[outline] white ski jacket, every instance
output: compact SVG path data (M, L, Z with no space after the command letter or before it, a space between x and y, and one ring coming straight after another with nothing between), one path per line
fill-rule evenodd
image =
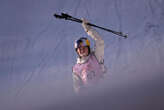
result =
M73 72L74 88L77 93L78 91L79 93L80 89L84 88L91 84L95 83L97 81L101 78L102 78L104 73L106 72L104 64L104 41L98 33L98 32L91 28L91 29L88 30L87 33L95 42L95 45L93 50L91 50L91 52L89 56L84 58L77 58L77 63L73 68Z
M94 41L94 49L91 49L91 53L92 51L95 55L99 63L100 65L101 63L104 72L105 72L104 63L104 41L101 37L97 31L91 28L91 29L87 31L87 33L90 37L91 35L91 37ZM77 59L77 63L83 64L82 63L86 62L87 59L88 61L88 57L84 58L83 59L78 57Z

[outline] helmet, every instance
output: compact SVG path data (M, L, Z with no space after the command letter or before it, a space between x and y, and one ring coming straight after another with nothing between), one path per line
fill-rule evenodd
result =
M90 47L90 41L85 37L81 37L81 38L75 41L74 48L77 49L82 42L83 46L87 46Z

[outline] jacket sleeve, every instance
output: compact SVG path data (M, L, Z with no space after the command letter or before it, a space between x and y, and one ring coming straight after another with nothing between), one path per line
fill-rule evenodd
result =
M75 92L78 93L83 86L83 84L82 79L76 74L74 73L72 74L73 78L73 87Z
M104 41L101 37L97 31L91 28L90 31L89 29L87 33L90 37L91 35L92 40L93 38L95 42L94 46L95 44L94 48L95 56L96 56L98 61L100 62L98 63L104 63Z

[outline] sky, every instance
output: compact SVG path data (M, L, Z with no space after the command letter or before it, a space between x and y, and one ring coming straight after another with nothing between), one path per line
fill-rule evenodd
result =
M46 110L50 109L61 110L65 109L72 110L80 110L84 109L88 110L92 109L99 110L99 109L106 110L112 109L113 110L159 110L164 109L163 102L164 104L164 80L163 82L164 76L164 31L163 33L164 25L164 0L78 0L11 0L0 0L0 67L0 109L25 109L32 110L41 109ZM120 31L128 35L127 40L121 37L105 31L95 28L105 41L105 65L108 71L103 81L89 93L82 96L78 96L73 92L72 71L72 67L76 62L77 55L74 48L74 41L81 37L87 37L91 42L91 47L94 47L94 42L85 32L82 27L81 24L69 21L56 19L53 15L55 13L59 14L62 12L67 13L78 18L85 18L91 23L117 31Z

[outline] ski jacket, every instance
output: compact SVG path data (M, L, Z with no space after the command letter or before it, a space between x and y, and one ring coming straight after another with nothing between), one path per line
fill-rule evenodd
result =
M98 80L102 78L104 73L105 73L104 62L104 41L96 31L92 29L90 29L87 33L88 35L92 37L92 38L95 42L94 50L90 53L90 55L84 58L77 58L77 62L73 67L73 74L74 88L77 93L80 89L81 89L89 86L95 84Z

